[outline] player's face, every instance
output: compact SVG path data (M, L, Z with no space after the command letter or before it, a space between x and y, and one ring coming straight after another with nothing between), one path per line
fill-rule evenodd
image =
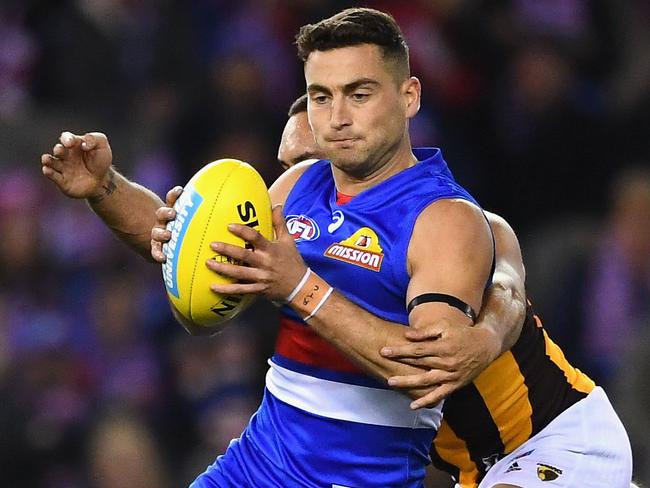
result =
M407 146L409 155L410 151L406 120L416 114L419 104L419 82L414 77L399 83L391 69L391 64L384 61L379 47L371 44L362 45L312 52L305 63L305 74L309 99L308 106L309 119L317 145L335 167L356 178L365 178L403 155Z
M278 162L286 169L304 160L314 158L320 158L320 151L316 144L309 122L307 112L300 112L289 118L283 131L278 152Z

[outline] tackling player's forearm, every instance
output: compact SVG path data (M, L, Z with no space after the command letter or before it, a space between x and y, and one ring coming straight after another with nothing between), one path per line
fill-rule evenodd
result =
M99 194L87 199L89 205L116 236L145 258L151 261L151 230L157 222L155 213L164 203L157 195L148 189L136 183L130 181L111 167Z

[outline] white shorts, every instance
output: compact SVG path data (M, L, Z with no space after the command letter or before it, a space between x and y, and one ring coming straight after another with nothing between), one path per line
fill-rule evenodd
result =
M529 488L575 487L596 488L630 488L632 473L632 455L627 433L602 388L597 387L585 398L575 404L562 413L536 435L494 465L488 472L478 488L490 488L500 483Z

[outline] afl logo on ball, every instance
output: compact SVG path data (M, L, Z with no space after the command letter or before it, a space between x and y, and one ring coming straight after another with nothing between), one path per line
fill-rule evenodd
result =
M320 233L319 227L314 220L304 215L289 215L286 217L287 227L289 232L294 239L295 242L308 241L312 241L318 238Z

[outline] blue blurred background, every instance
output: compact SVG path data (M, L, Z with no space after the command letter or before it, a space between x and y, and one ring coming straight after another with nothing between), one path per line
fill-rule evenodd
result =
M288 106L305 89L301 66L292 43L298 27L355 4L385 9L396 17L410 43L413 73L423 81L423 108L411 127L414 144L441 146L454 173L487 209L501 214L513 225L523 245L530 297L551 333L573 363L604 384L633 438L636 477L650 484L650 223L650 3L643 0L429 0L392 1L240 0L1 0L0 9L0 474L2 486L58 488L183 487L238 435L259 402L267 359L273 348L277 312L261 300L216 339L191 338L170 318L159 268L132 254L105 229L83 202L66 199L40 173L40 153L49 152L62 130L107 132L119 170L162 195L175 184L182 184L205 162L230 155L253 163L270 183L281 171L275 157ZM445 479L432 474L429 486L449 486Z

